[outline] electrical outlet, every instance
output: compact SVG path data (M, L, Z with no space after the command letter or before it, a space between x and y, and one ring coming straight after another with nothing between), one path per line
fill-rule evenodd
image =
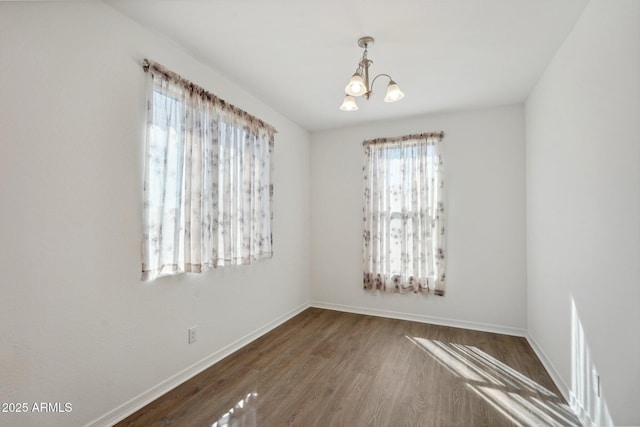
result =
M191 344L197 341L197 327L195 326L188 329L188 340L189 344Z

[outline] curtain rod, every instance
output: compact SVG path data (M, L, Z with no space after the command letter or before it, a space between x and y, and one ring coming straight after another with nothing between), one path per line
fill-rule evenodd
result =
M227 109L245 119L249 121L255 122L272 132L277 134L277 130L269 124L245 111L227 102L203 88L193 83L176 73L157 63L144 58L142 64L142 68L144 72L149 72L152 70L157 72L165 77L181 84L184 88L196 93L202 97L216 104L220 105L223 109Z
M445 135L444 130L439 132L432 132L416 134L412 134L398 137L389 137L377 138L363 141L363 145L377 144L386 143L399 142L418 139L437 138L441 140L443 139Z

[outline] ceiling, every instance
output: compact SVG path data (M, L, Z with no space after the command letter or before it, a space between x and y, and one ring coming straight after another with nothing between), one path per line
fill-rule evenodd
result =
M523 102L578 18L588 0L239 0L104 0L110 5L145 26L172 39L200 60L219 70L276 110L310 131L343 127L370 121ZM383 102L387 79L377 80L371 100L358 99L359 111L343 113L338 108L344 96L344 87L355 70L362 53L356 42L364 35L375 37L375 44L368 49L372 75L383 73L391 75L407 96L402 100L391 104Z

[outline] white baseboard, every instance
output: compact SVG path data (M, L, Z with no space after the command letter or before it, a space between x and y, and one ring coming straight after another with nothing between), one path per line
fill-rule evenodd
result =
M553 381L560 391L572 410L583 426L595 427L610 426L615 425L611 419L603 394L602 399L599 403L605 408L603 412L597 412L603 414L604 419L600 419L594 420L590 412L585 409L582 403L576 397L543 350L533 337L527 333L527 339L536 354L550 375Z
M562 395L567 402L571 402L570 395L570 390L568 386L548 357L534 338L527 332L526 338L532 348L538 357L549 374L552 380L560 391Z
M513 336L526 337L526 330L522 329L504 326L465 321L438 317L398 312L361 307L336 304L317 301L312 301L310 305L312 307L334 310L339 311L383 317L427 323L445 326L509 335Z
M309 307L309 303L305 303L228 345L183 370L111 411L86 425L86 427L94 427L111 426L127 417L176 387L208 368L219 361L253 341L300 313Z
M572 395L572 399L570 401L570 406L573 411L581 422L583 426L588 427L603 427L599 426L593 421L588 413L580 403Z

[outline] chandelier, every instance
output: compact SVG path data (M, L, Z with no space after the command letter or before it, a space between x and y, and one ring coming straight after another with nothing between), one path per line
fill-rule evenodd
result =
M389 79L386 95L384 99L385 102L394 102L403 98L404 94L390 76L386 74L378 74L370 82L369 77L369 68L373 62L367 56L368 50L368 46L373 44L374 40L372 37L366 36L358 39L358 46L364 49L362 57L354 74L345 89L346 95L340 108L342 111L357 111L358 107L355 101L355 97L362 96L367 100L371 97L373 85L378 77L384 76Z

